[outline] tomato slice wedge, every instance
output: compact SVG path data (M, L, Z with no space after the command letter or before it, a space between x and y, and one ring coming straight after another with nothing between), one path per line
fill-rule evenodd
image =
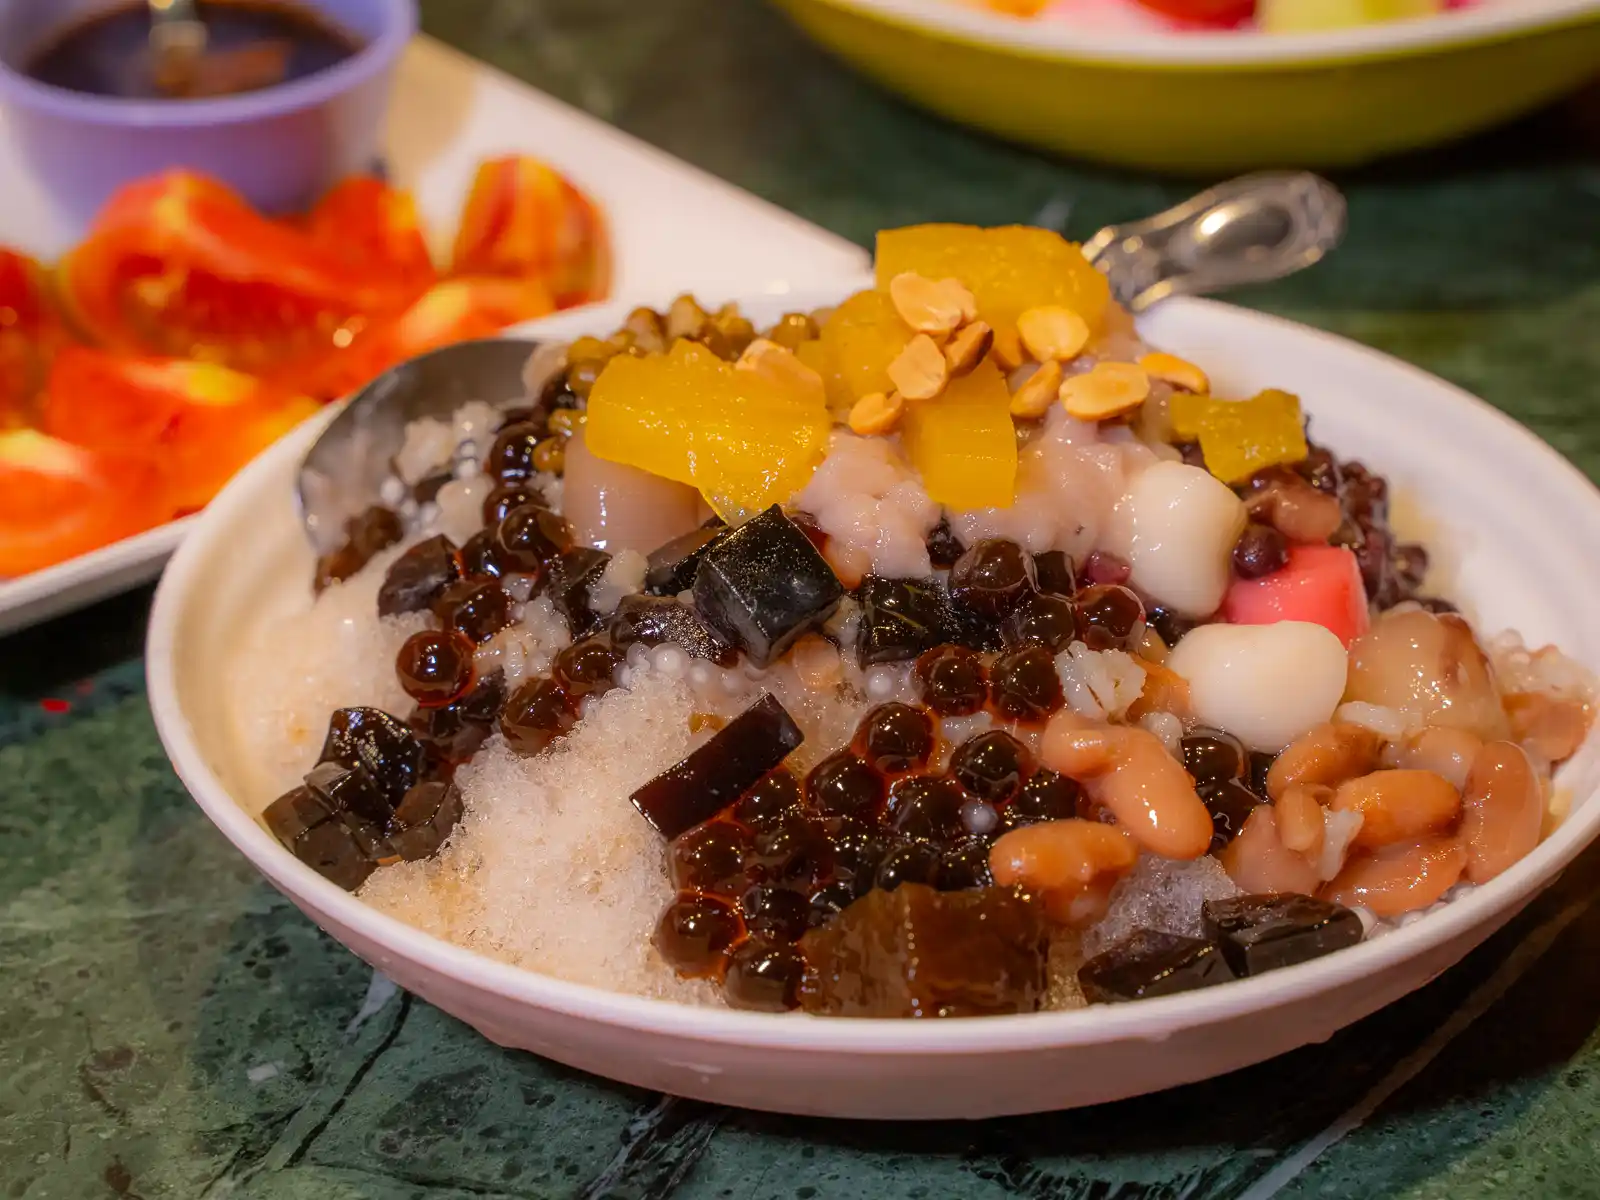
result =
M320 408L314 401L261 380L215 364L166 358L123 356L82 347L65 350L55 362L41 407L41 427L48 434L93 450L143 452L159 462L171 508L178 514L198 510L251 458Z
M1184 23L1202 27L1233 28L1251 19L1255 14L1257 0L1136 0L1146 8Z
M16 251L0 248L0 430L27 422L53 357L71 340L55 304L44 269L32 259Z
M374 326L355 338L348 347L293 364L274 378L282 386L326 401L348 395L390 367L422 353L454 343L491 336L510 326L550 314L557 307L551 294L540 281L493 278L451 278L438 283L400 315Z
M337 260L373 278L391 280L396 290L418 296L438 279L414 196L369 175L345 179L324 196L306 218L305 231L314 243Z
M49 567L122 539L164 522L172 515L158 467L148 456L93 450L71 444L30 428L0 432L0 577L20 576Z
M83 242L68 255L60 268L61 292L69 313L97 344L116 351L198 359L258 372L349 337L352 324L402 309L416 294L414 286L333 256L304 230L263 217L221 184L191 173L174 172L130 185L111 198Z
M612 280L609 236L603 213L593 200L548 165L532 157L516 156L486 161L479 167L462 212L452 258L453 276L492 276L544 281L559 309L597 301L608 296Z

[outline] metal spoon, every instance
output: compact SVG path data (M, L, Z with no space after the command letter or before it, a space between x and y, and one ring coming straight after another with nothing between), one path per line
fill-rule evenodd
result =
M198 16L194 0L148 0L150 22L149 43L153 59L153 75L159 90L170 95L182 95L190 92L198 75L208 40L207 28Z
M1168 295L1206 292L1284 277L1315 263L1337 244L1344 232L1345 204L1340 193L1320 177L1304 173L1250 175L1215 187L1170 210L1142 221L1103 229L1082 246L1087 257L1108 274L1118 300L1137 312ZM303 462L296 487L303 524L319 553L335 548L342 536L345 519L372 504L402 445L407 423L428 416L445 418L471 399L508 407L525 399L525 374L540 375L540 365L528 366L539 343L527 340L493 339L459 344L425 354L388 370L354 395L323 431ZM545 345L551 370L558 365L560 346Z
M1137 222L1105 227L1082 245L1084 255L1109 276L1116 299L1136 313L1171 295L1211 293L1244 284L1274 281L1317 263L1340 242L1345 231L1346 205L1342 194L1326 180L1307 172L1254 173L1218 185L1165 212Z

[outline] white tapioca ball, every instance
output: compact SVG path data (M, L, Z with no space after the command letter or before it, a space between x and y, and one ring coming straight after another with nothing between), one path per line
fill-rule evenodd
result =
M1316 725L1329 720L1343 695L1348 667L1346 651L1338 637L1319 624L1285 621L1264 625L1207 624L1190 631L1171 652L1166 665L1189 682L1192 708L1200 722L1232 732L1253 750L1276 752Z
M1244 505L1231 489L1204 470L1178 462L1161 462L1141 472L1129 487L1126 500L1130 536L1129 551L1132 583L1160 604L1188 617L1205 617L1218 610L1229 582L1232 549L1247 521Z

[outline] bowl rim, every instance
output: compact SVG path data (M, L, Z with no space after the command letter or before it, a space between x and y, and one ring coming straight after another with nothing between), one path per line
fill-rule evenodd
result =
M1013 18L949 0L781 0L792 9L808 4L828 7L954 43L1036 59L1130 67L1286 69L1438 53L1600 21L1600 0L1524 0L1516 6L1508 3L1322 32L1268 34L1221 31L1176 34L1079 30L1066 20Z
M89 126L112 128L179 129L254 122L325 105L337 97L354 90L393 65L419 30L420 18L416 0L376 0L382 6L382 30L350 58L291 82L240 95L186 100L127 99L82 93L40 82L0 58L0 100Z
M201 516L162 576L152 608L146 650L148 697L158 734L179 777L213 823L273 884L319 920L349 931L355 940L470 988L543 1010L623 1029L705 1043L809 1052L897 1056L1003 1053L1131 1040L1160 1040L1181 1030L1246 1016L1382 973L1520 907L1584 850L1600 831L1600 801L1580 794L1559 828L1503 874L1421 919L1336 954L1223 986L1128 1004L940 1022L855 1020L788 1013L754 1013L623 994L514 966L435 937L369 906L300 862L238 805L208 764L179 700L177 653L185 617L198 592L197 583L212 560L239 551L229 539L235 521L255 510L254 492L301 455L332 410L282 439L235 476ZM1498 409L1428 372L1364 345L1275 316L1203 299L1175 298L1162 305L1243 324L1269 336L1310 337L1362 358L1464 410L1542 466L1542 481L1571 500L1568 517L1600 537L1600 489L1550 446ZM596 328L631 306L610 303L539 323L527 330ZM1600 749L1593 732L1584 754ZM772 303L773 297L749 297L747 303Z

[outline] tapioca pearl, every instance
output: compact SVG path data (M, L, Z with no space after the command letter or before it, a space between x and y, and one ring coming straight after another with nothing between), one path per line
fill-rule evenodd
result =
M1229 583L1232 551L1246 523L1245 507L1232 490L1204 470L1178 463L1160 462L1141 473L1131 484L1126 495L1131 535L1128 554L1132 583L1156 602L1188 617L1207 617L1219 607Z
M1193 630L1172 652L1166 665L1189 682L1193 713L1202 723L1224 730L1241 739L1251 750L1275 752L1331 717L1344 691L1347 668L1346 652L1338 637L1318 624L1288 621L1259 626L1207 625Z

